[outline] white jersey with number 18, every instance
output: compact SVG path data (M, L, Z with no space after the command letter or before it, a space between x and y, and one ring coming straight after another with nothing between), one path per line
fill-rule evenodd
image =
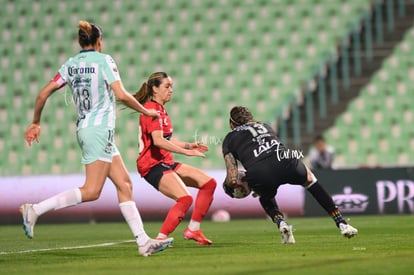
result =
M73 99L77 107L78 115L78 121L77 125L78 129L97 126L115 128L116 111L115 106L115 97L110 84L120 79L119 73L116 64L111 56L97 52L92 49L87 51L82 51L77 55L67 60L61 67L58 73L54 79L61 87L68 84L72 91Z

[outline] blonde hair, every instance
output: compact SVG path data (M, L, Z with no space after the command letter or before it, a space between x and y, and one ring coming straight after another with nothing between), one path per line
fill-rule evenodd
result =
M92 28L91 24L87 21L80 20L78 26L78 28L89 35L93 34L92 33Z
M159 87L162 82L163 79L169 77L167 73L163 72L155 72L149 77L147 81L142 84L140 89L139 90L134 96L141 104L143 104L150 100L152 100L151 99L153 95L153 87Z
M83 48L90 45L95 45L98 39L98 38L102 36L102 32L100 27L98 25L88 22L89 21L80 20L78 24L79 31L78 32L78 40L81 47Z

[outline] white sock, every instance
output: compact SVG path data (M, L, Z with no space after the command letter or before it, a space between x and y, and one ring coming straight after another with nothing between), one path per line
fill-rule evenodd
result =
M195 221L191 219L188 227L190 230L195 231L200 230L200 222Z
M77 189L73 189L65 191L47 199L38 203L33 205L33 208L36 214L40 216L41 215L51 210L56 210L67 207L76 205L82 202L82 197L79 188L75 188Z
M162 233L159 233L157 237L157 238L162 239L166 239L168 236Z
M138 210L134 201L126 201L128 202L123 202L119 204L120 209L134 236L139 247L145 245L150 238L149 237L146 233L144 229L142 220Z

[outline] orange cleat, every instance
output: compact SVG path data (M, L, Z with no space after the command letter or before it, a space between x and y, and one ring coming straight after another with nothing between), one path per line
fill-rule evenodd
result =
M203 231L199 230L193 231L188 228L187 228L184 233L184 238L187 240L194 240L200 245L211 245L212 243L212 241L206 238L202 232Z

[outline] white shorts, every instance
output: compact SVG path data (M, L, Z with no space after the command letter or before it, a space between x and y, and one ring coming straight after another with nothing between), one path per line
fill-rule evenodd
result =
M82 152L82 164L89 164L99 160L107 162L112 162L112 157L120 154L115 144L114 139L114 128L91 127L86 128L82 128L77 131L77 135L78 143L81 148Z

